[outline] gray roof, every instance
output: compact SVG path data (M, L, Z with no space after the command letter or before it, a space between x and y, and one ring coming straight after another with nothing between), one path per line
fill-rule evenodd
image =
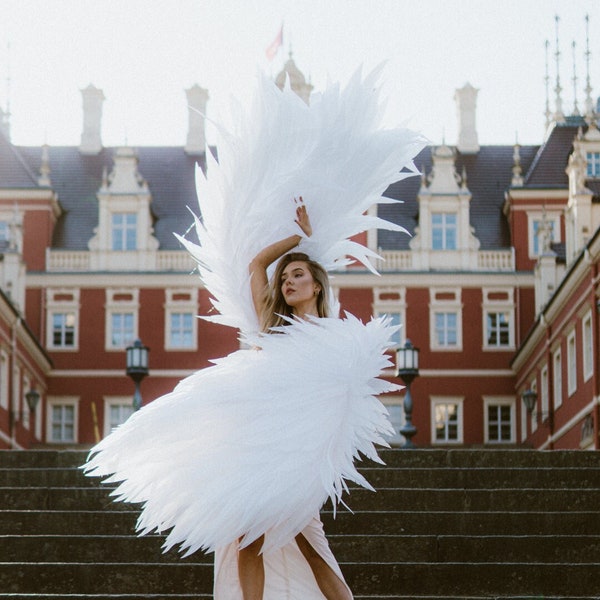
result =
M52 247L84 251L98 224L98 201L96 195L101 186L103 170L112 171L114 148L105 148L97 155L83 155L75 146L49 147L50 179L63 211L54 230ZM197 164L205 167L205 157L188 156L182 147L139 147L138 152L140 174L147 181L151 193L155 235L161 249L180 249L173 232L183 233L193 221L187 207L197 210L194 173ZM483 249L498 249L511 247L509 226L503 211L506 190L511 187L514 149L512 145L485 145L475 154L456 154L456 169L459 174L466 170L468 188L472 195L470 206L470 222ZM554 126L543 145L520 147L521 166L524 177L524 188L567 188L568 181L565 169L578 127L585 124L582 118L568 117L566 123ZM39 188L37 178L41 164L42 147L13 146L0 132L0 188ZM391 185L384 195L404 202L379 206L379 216L403 226L413 234L418 222L418 192L421 184L420 177L412 177ZM379 231L378 246L385 250L405 250L409 248L410 237L403 233ZM415 159L416 166L427 174L432 168L432 147L426 147ZM593 181L589 183L596 201L600 200L600 183Z
M470 206L470 222L483 249L497 249L510 247L511 243L508 222L503 212L506 190L511 186L514 146L502 146L490 145L481 147L477 154L457 154L456 169L460 175L465 167L467 179L467 186L472 195ZM384 195L391 198L402 200L404 202L378 206L378 215L399 225L403 225L412 235L418 223L418 204L417 197L421 182L419 177L411 177L391 185ZM384 250L405 250L409 248L410 237L405 234L381 230L378 234L378 246ZM431 147L427 147L415 158L415 163L422 172L429 173L432 167ZM538 149L538 146L521 146L520 151L522 171L528 169Z
M98 201L96 195L101 186L104 168L110 173L113 166L113 154L116 148L105 148L97 155L82 155L77 147L49 147L50 176L52 187L57 194L63 212L54 230L52 245L56 248L75 250L86 250L88 242L98 224ZM197 164L204 165L204 157L188 156L182 147L141 147L137 149L139 161L138 169L143 178L147 181L152 197L151 209L154 217L154 234L158 240L160 249L181 249L173 233L183 233L192 222L192 217L187 207L197 212L197 198L195 188L195 168ZM42 151L40 147L19 147L16 148L33 172L39 172ZM0 187L6 187L1 176Z

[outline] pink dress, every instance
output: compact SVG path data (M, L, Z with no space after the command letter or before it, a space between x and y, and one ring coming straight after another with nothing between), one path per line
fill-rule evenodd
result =
M286 545L276 550L269 552L264 556L265 574L265 586L263 600L323 600L325 597L318 587L308 563L302 554L296 542L293 540ZM243 600L238 574L238 555L237 542L215 550L215 559L214 600ZM340 569L330 549L323 531L323 525L316 515L302 533L307 540L345 585L350 593Z

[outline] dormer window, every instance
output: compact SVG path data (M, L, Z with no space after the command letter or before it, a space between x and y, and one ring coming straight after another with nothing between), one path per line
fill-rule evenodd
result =
M432 250L457 250L457 213L434 213L431 215L432 225Z
M588 177L600 178L600 152L586 152L587 168L586 173Z
M137 250L137 213L126 213L116 212L112 214L111 234L112 242L112 250L118 251L129 250Z

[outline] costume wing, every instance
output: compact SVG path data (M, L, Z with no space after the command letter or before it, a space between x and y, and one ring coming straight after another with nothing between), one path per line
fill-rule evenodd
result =
M259 76L259 87L251 108L244 114L241 109L234 136L220 129L219 162L208 152L206 177L199 168L197 172L197 190L201 217L195 220L199 244L179 238L197 262L201 279L213 298L213 304L219 314L207 317L213 321L240 329L245 337L259 330L259 323L252 304L248 271L249 261L269 244L294 234L304 235L294 222L296 206L293 199L302 196L311 219L313 235L301 242L299 249L330 270L348 264L350 255L374 271L370 261L376 254L349 238L370 228L403 229L399 226L365 213L376 202L393 202L380 196L390 184L417 172L411 160L425 144L422 137L406 129L382 130L379 126L381 110L376 82L378 71L363 79L359 70L343 90L338 84L329 84L323 94L313 94L309 107L288 86L282 91L266 76Z
M361 454L379 462L374 444L387 445L382 436L393 434L385 409L376 396L394 390L398 387L377 377L390 364L384 352L395 329L385 318L375 319L365 325L350 315L342 319L320 319L297 321L283 328L286 333L263 336L263 350L240 350L183 380L174 391L150 403L95 446L85 468L87 475L109 477L105 482L120 482L113 494L117 500L144 504L137 526L140 533L169 531L164 547L179 545L189 554L198 549L212 550L242 538L248 544L267 531L265 553L286 544L309 523L329 496L335 507L349 480L372 490L353 462Z

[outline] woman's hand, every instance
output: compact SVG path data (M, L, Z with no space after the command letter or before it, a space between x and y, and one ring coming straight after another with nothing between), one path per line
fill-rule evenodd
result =
M308 238L312 235L312 228L309 217L301 195L298 200L294 199L297 204L296 213L296 217L295 222L301 229Z

